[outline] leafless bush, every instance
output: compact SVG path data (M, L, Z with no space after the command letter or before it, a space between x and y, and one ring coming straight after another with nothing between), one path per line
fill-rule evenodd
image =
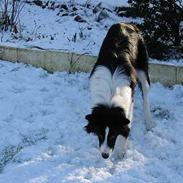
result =
M70 65L69 68L68 72L69 74L74 73L75 70L76 72L77 64L79 64L79 62L82 56L86 55L86 53L80 54L82 55L77 55L73 53L69 53L71 54L68 54L68 60Z
M17 24L18 26L20 12L21 12L25 4L23 1L24 0L2 0L0 3L0 27L2 31L5 31L10 30L11 32L18 33L18 31Z

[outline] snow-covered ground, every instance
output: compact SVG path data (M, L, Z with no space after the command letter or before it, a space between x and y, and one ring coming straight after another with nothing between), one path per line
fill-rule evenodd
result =
M0 44L24 47L28 47L37 46L46 49L57 49L69 51L73 51L79 53L84 53L94 55L98 55L99 50L103 40L110 26L115 23L120 22L128 22L133 21L137 22L142 22L142 19L135 19L123 17L119 17L114 10L118 5L125 6L127 5L127 0L114 1L110 0L103 0L101 5L97 4L101 1L97 0L93 0L89 1L84 0L74 1L56 0L56 4L54 5L54 10L50 9L51 3L43 9L41 7L34 4L26 4L20 14L19 34L10 34L10 32L0 32L0 36L1 40ZM84 22L79 22L74 20L78 15ZM63 8L58 8L57 4L67 6Z
M88 74L82 73L71 74L60 72L50 74L41 69L34 68L28 65L16 64L0 61L0 128L0 183L88 183L100 182L107 183L179 183L183 182L183 140L182 136L183 132L183 86L177 85L167 89L160 84L152 84L150 93L151 105L153 116L156 126L152 131L146 132L145 127L142 109L141 96L137 88L135 99L134 121L132 126L132 130L129 138L128 149L124 159L116 162L102 159L97 147L98 146L96 138L92 135L87 135L83 128L86 123L84 117L90 110L90 97L88 89Z

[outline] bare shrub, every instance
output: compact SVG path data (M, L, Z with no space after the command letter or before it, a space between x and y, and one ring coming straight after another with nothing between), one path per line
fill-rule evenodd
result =
M20 12L21 12L25 4L23 1L24 0L2 0L0 3L0 27L2 31L5 31L10 30L12 32L16 33L20 32L18 30L17 24L18 26Z
M74 54L73 52L69 54L68 54L69 68L68 73L70 74L75 72L79 64L79 62L82 56L86 55L88 53L83 53L80 55Z

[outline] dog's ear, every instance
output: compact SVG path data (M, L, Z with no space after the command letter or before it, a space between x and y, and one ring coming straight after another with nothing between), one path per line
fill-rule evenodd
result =
M124 125L128 125L130 122L130 120L126 118L123 122Z
M88 126L87 124L84 128L88 134L89 133L90 133L94 131L93 120L94 120L94 116L91 114L89 114L85 116L85 119L88 120Z
M89 114L85 116L85 119L89 121L90 122L91 122L93 118L92 114Z
M93 127L89 122L88 125L85 126L84 129L87 133L92 133L93 131Z

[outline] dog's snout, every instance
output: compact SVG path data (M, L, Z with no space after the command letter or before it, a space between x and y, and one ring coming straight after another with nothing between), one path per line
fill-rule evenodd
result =
M102 157L105 159L107 159L109 156L109 154L107 153L102 153Z

